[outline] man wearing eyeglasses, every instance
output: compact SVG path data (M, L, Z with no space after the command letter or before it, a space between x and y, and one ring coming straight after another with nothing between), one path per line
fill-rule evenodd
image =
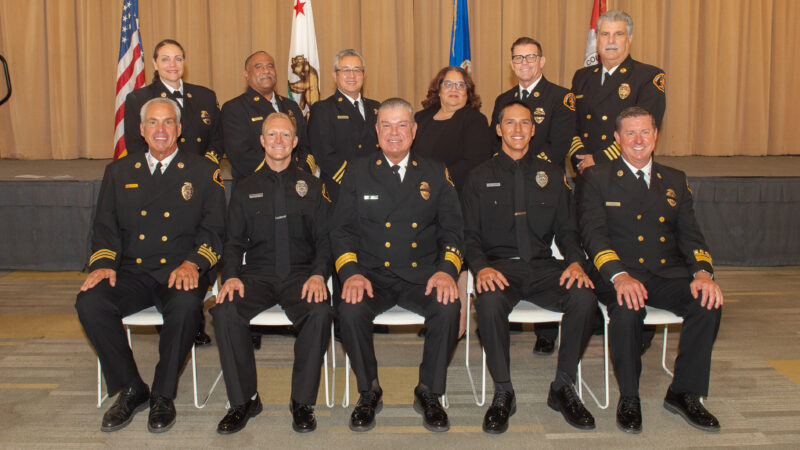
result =
M530 107L533 116L535 133L531 141L530 151L538 158L557 164L564 170L566 157L575 136L576 119L575 114L575 96L565 88L551 82L543 76L542 71L546 61L539 42L529 37L520 37L511 45L511 67L517 78L519 84L497 97L492 115L490 131L494 136L499 122L499 116L504 107L513 101L521 101ZM532 352L541 356L553 354L558 330L558 323L542 323L534 327L537 339ZM501 148L501 140L498 136L495 140L495 151L499 152Z
M539 42L529 37L520 37L512 44L510 65L518 81L518 85L496 97L490 128L490 132L495 136L495 130L499 122L498 117L501 110L512 101L519 100L528 105L533 113L534 124L536 129L531 148L537 157L559 165L563 170L565 163L565 159L575 135L575 97L569 90L547 80L543 75L542 70L546 61ZM501 147L501 139L495 138L494 151L499 151Z
M626 13L619 10L612 10L601 15L597 23L598 30L596 46L601 63L580 69L575 72L572 83L572 90L576 98L578 139L569 152L572 163L580 175L592 165L615 160L621 157L621 148L614 139L615 119L621 111L628 107L639 106L650 112L656 123L656 127L660 129L666 105L665 89L666 77L662 69L636 61L630 57L630 48L633 37L633 19Z
M379 102L366 98L361 95L365 74L365 64L362 56L354 49L345 49L335 55L333 77L337 86L336 93L312 106L308 129L309 138L314 158L319 165L321 174L332 200L336 199L338 188L347 169L348 162L358 156L378 151L377 135L375 128L376 118Z

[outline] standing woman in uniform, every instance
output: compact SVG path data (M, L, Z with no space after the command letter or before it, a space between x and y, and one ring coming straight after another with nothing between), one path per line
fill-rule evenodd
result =
M153 55L154 75L151 84L136 90L127 95L125 105L125 141L127 153L146 152L148 147L139 131L140 120L139 115L141 106L147 101L156 97L167 97L176 101L181 106L181 116L182 134L178 141L179 150L203 155L210 151L214 152L214 159L222 155L222 139L219 115L219 108L215 92L205 87L182 82L184 72L185 54L183 47L176 40L166 39L156 44Z
M417 155L440 161L445 164L459 196L467 175L471 170L491 156L493 139L488 130L488 120L480 111L481 101L475 90L475 85L469 73L460 67L450 66L441 69L430 83L426 99L421 102L424 109L414 114L418 128L411 152ZM462 306L461 322L459 334L459 339L466 330L466 308L468 304L466 297L466 271L462 271L458 278L459 296Z
M205 156L217 163L223 152L218 102L214 91L204 87L183 82L185 55L184 49L176 40L164 39L155 46L153 56L154 74L152 83L127 94L124 113L126 153L148 152L148 147L140 132L140 109L145 102L156 97L166 97L175 100L181 108L181 119L182 133L178 141L178 150ZM205 330L205 315L195 336L195 345L209 345L211 340Z

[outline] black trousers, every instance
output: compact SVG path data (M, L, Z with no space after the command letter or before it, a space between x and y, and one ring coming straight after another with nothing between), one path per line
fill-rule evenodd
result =
M297 332L294 348L294 361L292 375L291 398L302 404L315 404L320 380L320 370L330 338L331 308L328 300L317 303L310 303L301 298L302 287L309 277L307 273L298 272L290 274L284 281L274 277L242 277L245 293L243 297L235 291L233 302L226 300L211 309L228 398L233 406L242 405L257 392L257 372L249 325L250 320L261 312L279 303Z
M721 309L708 310L700 305L700 301L691 295L689 278L669 279L654 276L643 283L649 295L645 304L672 312L684 318L675 366L674 376L671 387L674 392L689 392L705 396L708 392L712 348L718 332L721 318ZM639 396L639 381L642 369L640 347L643 324L646 313L644 309L637 311L618 304L613 286L607 283L597 288L598 297L608 307L610 342L613 363L622 396Z
M198 288L188 291L169 288L148 275L124 272L117 272L116 285L112 288L107 280L103 280L94 287L78 294L75 306L81 323L101 362L109 394L128 386L143 383L139 373L121 321L123 317L155 305L165 318L159 337L159 361L156 366L151 389L155 393L168 398L175 398L179 375L193 344L193 340L199 326L203 305L203 300L209 284L207 277L200 277Z
M478 295L475 305L482 343L487 357L487 365L495 382L511 382L509 349L510 345L508 314L522 298L548 310L564 312L561 325L561 339L558 357L557 370L566 373L575 382L577 375L577 366L591 336L593 315L597 307L597 301L592 291L587 288L579 288L574 285L568 290L559 285L559 279L567 265L561 260L537 260L527 263L521 260L499 260L491 263L492 268L501 272L510 284L505 289L485 292Z
M419 368L419 383L428 387L431 392L440 395L446 392L447 369L452 352L456 346L460 315L460 303L456 302L445 305L437 301L435 289L428 296L424 294L426 286L409 282L384 269L377 269L364 273L373 286L374 298L365 297L360 303L352 304L343 301L338 305L338 310L342 339L356 377L359 391L367 391L373 387L373 382L378 383L378 375L373 338L373 321L376 316L396 305L425 317L426 332L422 361Z

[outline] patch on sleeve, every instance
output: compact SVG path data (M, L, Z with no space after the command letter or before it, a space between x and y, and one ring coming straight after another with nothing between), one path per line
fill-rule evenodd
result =
M655 76L653 80L653 84L662 92L666 92L665 91L666 78L665 73L662 72Z
M217 168L214 172L212 177L214 182L215 182L219 185L224 188L224 183L221 174L221 170Z
M213 151L209 151L205 153L205 157L212 161L216 164L219 165L219 160L217 154Z
M574 94L570 92L565 96L563 100L563 104L568 108L573 111L575 111L576 98Z

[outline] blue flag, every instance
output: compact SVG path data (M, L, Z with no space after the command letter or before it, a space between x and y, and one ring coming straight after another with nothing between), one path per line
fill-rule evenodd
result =
M469 24L467 2L466 0L453 0L453 11L454 9L451 37L450 59L449 64L452 66L459 66L471 73L471 61L469 31Z

